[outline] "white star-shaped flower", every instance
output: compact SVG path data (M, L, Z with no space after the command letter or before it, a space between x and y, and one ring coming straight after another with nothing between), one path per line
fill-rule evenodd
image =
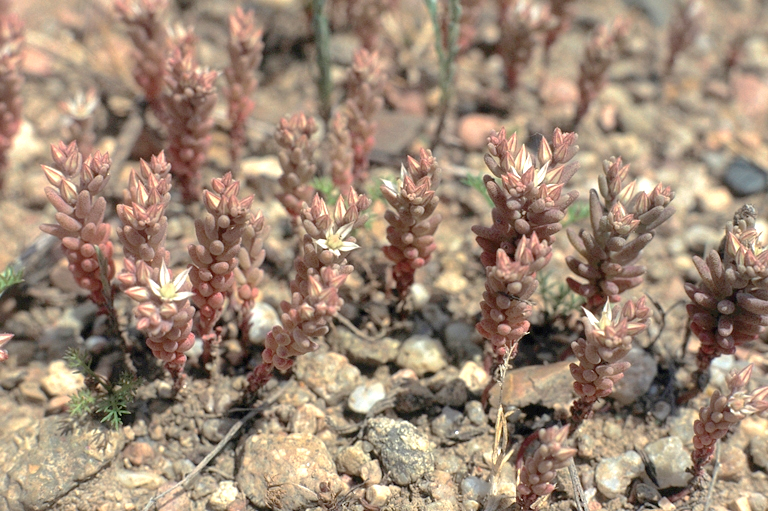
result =
M596 330L603 331L608 326L612 324L612 310L611 305L609 300L607 300L604 306L600 319L599 319L591 312L587 308L583 308L589 322Z
M184 285L192 267L188 268L179 274L172 280L170 272L163 261L161 266L159 278L159 283L152 280L149 281L150 288L153 294L165 302L172 302L184 300L193 296L194 292L184 291L180 291Z
M360 247L356 243L344 240L350 233L354 225L350 223L341 227L334 232L332 225L327 231L324 239L315 240L318 246L325 250L331 251L336 257L340 257L342 253L350 252Z

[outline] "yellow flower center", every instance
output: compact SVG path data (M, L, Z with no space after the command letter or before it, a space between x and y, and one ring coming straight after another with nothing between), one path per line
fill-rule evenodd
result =
M343 241L341 237L337 234L331 234L327 236L326 241L328 248L332 250L336 250L340 249L343 245Z
M160 297L162 300L169 301L176 297L177 291L173 282L168 282L160 288Z

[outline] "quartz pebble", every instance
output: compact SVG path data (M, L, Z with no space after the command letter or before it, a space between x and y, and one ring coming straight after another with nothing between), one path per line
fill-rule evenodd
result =
M490 490L490 483L487 481L481 478L473 476L469 476L462 480L460 487L462 494L465 499L480 501L484 499L488 494Z
M644 450L650 462L654 466L660 490L672 487L685 487L692 476L686 470L692 466L690 454L684 446L682 440L677 437L664 437L645 446Z
M248 337L251 344L256 345L263 345L266 337L269 332L276 325L280 324L280 319L278 313L270 304L263 302L256 302L249 312L249 324Z
M623 360L630 362L631 366L624 372L624 377L616 383L615 389L610 397L624 405L630 404L634 402L640 397L647 393L657 374L658 368L657 364L653 356L641 348L637 347L633 347Z
M441 343L437 340L427 336L420 335L416 335L407 339L400 348L396 361L397 365L402 368L412 369L419 377L429 373L434 373L442 369L448 364L445 351Z
M615 498L626 493L628 487L633 479L640 476L644 472L645 468L642 458L636 451L628 451L617 457L604 459L597 465L595 473L595 480L597 487L601 494L610 499Z
M221 481L217 488L211 495L208 504L212 511L227 511L228 507L237 499L239 491L233 481Z
M375 404L386 397L386 391L384 385L380 382L368 382L364 384L357 386L351 393L347 403L350 410L356 413L362 414L366 414L372 409Z

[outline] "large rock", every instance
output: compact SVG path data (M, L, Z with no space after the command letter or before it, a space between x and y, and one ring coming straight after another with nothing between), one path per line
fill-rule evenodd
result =
M339 403L353 391L360 377L360 370L349 362L347 358L340 354L327 352L311 352L297 358L294 368L294 374L299 381L303 382L318 396L324 399L331 406Z
M237 477L237 485L256 508L265 508L287 510L298 510L313 507L316 503L321 484L327 484L333 494L342 489L341 481L336 471L334 462L324 443L316 437L306 434L265 434L248 437L241 446L239 455L241 462Z
M66 430L65 418L55 416L45 417L39 421L17 416L2 421L0 428L0 509L32 511L50 509L53 504L80 484L93 477L116 457L123 447L125 439L121 433L96 427L81 428L75 424L71 430Z
M434 457L428 438L409 422L387 418L375 418L369 421L365 433L365 439L373 445L375 453L381 461L383 467L394 483L400 486L406 486L415 482L434 471Z

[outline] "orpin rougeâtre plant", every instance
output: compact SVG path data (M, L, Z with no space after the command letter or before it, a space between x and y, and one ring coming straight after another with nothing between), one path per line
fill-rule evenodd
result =
M701 277L701 282L697 285L686 283L685 290L692 302L687 305L691 331L697 336L701 343L697 356L698 373L705 373L713 359L721 355L734 353L737 347L756 338L768 323L768 253L759 238L760 234L755 229L757 213L753 206L747 204L735 214L732 222L727 225L725 236L718 250L712 250L703 258L694 255L693 262ZM698 375L694 379L699 384Z
M492 174L484 177L486 188L494 206L492 211L493 225L489 227L477 225L472 228L477 236L477 242L483 250L479 259L486 269L486 289L481 306L482 317L476 328L486 340L486 364L489 368L497 366L509 351L516 352L517 343L531 326L527 319L532 311L531 297L537 288L536 273L546 265L551 255L551 246L555 234L562 229L560 222L564 217L566 209L576 200L578 193L574 191L564 194L562 189L578 169L578 164L570 162L577 150L575 134L555 130L552 145L542 137L536 157L524 145L518 146L516 133L509 140L503 128L490 136L485 161Z

